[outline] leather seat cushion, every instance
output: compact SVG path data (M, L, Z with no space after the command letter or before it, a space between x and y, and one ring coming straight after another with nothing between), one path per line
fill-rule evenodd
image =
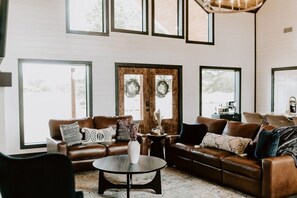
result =
M262 175L261 164L254 158L242 157L235 155L237 156L230 156L223 159L222 160L222 169L226 170L230 172L239 174L256 180L260 180L262 179L261 176Z
M219 168L221 168L222 167L221 162L222 159L229 156L234 155L233 153L226 151L214 148L203 147L205 148L200 148L192 150L193 156L192 154L192 159L200 162L206 164Z
M227 156L233 155L235 155L229 152L213 148L197 148L199 149L194 148L194 145L187 144L181 143L177 143L175 144L174 144L169 147L170 151L170 155L177 155L195 160L205 164L213 166L219 168L221 168L221 159Z
M227 124L224 129L223 134L224 135L226 135L240 137L254 139L256 136L259 130L260 126L259 124L249 123L245 123L234 121L228 121Z
M86 145L80 145L72 146L68 148L68 157L73 161L88 159L94 159L104 157L106 156L106 148L104 145L98 144L88 144Z
M106 143L102 143L106 148L106 150L107 156L114 155L116 155L127 154L128 148L128 142L122 141L123 142L117 141L115 142Z

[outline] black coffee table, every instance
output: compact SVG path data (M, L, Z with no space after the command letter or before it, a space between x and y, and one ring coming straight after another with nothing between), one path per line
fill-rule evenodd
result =
M127 197L130 197L130 189L143 189L147 188L155 190L156 194L161 194L161 177L160 170L165 167L167 163L162 159L155 157L150 156L140 155L139 162L136 164L132 164L129 162L128 155L117 155L115 156L109 156L95 160L93 163L94 167L99 170L99 182L98 193L102 195L106 189L113 188L127 188ZM132 174L140 174L152 172L156 172L156 176L148 183L144 184L132 184ZM112 183L105 178L104 172L120 174L127 174L127 184L116 184Z

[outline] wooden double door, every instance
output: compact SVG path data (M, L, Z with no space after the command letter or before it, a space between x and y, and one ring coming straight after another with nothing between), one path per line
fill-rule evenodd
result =
M180 80L181 70L181 66L164 66L144 65L124 64L116 63L117 92L117 115L132 115L135 121L139 121L141 133L148 133L158 125L154 117L154 112L160 110L162 118L162 126L166 134L179 134L181 118L181 93L180 88L181 84Z

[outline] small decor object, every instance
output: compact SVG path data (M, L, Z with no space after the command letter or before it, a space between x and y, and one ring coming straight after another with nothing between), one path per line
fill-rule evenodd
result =
M129 79L126 83L125 81L125 91L124 89L125 95L129 98L133 98L140 93L140 86L138 80L134 78Z
M130 163L134 164L138 163L140 155L140 145L138 141L137 140L137 135L139 126L140 125L136 123L132 123L129 128L130 128L130 140L128 144L128 157L130 161Z
M161 113L159 108L158 110L154 112L154 118L156 119L157 123L157 128L152 130L152 132L154 131L159 133L162 134L164 133L163 129L161 124L163 116L161 116ZM156 130L157 129L159 130Z

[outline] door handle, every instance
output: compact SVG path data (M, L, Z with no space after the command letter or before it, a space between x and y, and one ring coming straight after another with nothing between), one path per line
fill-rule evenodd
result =
M150 101L147 101L145 102L146 110L147 111L151 110L150 109Z

